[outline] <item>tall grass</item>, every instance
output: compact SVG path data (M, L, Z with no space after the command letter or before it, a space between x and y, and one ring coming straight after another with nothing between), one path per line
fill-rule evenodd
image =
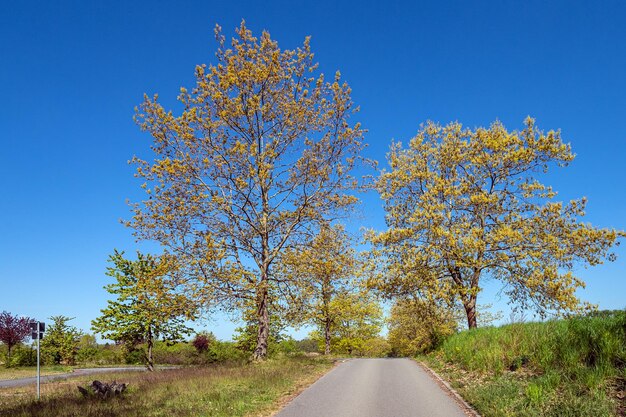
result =
M300 387L311 382L322 373L331 367L331 362L323 359L297 358L281 358L259 364L237 365L218 365L201 368L188 368L160 371L152 373L119 373L43 385L43 399L39 402L32 400L32 388L16 390L0 390L0 417L46 416L63 417L84 416L88 417L141 416L161 417L212 416L228 416L265 415L276 407L281 398L294 392ZM96 398L83 398L76 389L76 384L86 384L95 378L129 383L129 388L122 397L103 400Z
M486 416L527 415L583 416L624 415L626 408L624 401L624 389L626 385L626 312L618 311L590 316L536 323L524 323L478 329L460 333L446 340L437 352L429 358L429 363L448 375L452 379L458 379L457 384L464 395Z

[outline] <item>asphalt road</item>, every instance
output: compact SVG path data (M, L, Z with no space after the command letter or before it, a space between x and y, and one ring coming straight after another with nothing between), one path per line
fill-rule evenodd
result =
M429 375L413 361L408 359L352 359L341 364L304 391L275 416L278 417L422 417L465 417L466 415L453 399L449 397Z
M129 371L145 371L147 367L113 367L111 368L88 368L76 369L71 373L56 374L44 376L41 376L41 383L45 382L64 379L72 377L78 377L92 374L112 372ZM0 380L0 388L20 387L36 383L36 376L32 377L8 380Z

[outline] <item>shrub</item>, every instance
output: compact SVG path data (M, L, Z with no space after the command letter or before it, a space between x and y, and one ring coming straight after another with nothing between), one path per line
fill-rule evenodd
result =
M11 356L11 366L36 366L37 356L36 349L34 349L30 346L22 344L18 344L13 348Z

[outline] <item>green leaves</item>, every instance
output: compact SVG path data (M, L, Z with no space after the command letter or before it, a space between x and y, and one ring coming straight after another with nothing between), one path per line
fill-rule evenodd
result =
M193 303L181 292L175 275L176 267L174 260L166 255L158 257L137 253L137 260L127 260L122 252L115 251L110 257L111 266L107 268L107 276L114 278L115 282L105 286L105 289L116 298L109 301L101 316L91 322L93 330L109 339L133 344L158 338L172 342L180 340L193 330L185 325L185 319L193 319L197 313Z

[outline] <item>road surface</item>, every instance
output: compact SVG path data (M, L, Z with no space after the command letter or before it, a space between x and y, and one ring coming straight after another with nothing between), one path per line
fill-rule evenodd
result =
M341 364L304 391L275 416L278 417L442 417L467 417L460 406L420 367L414 361L407 359L352 359Z
M41 376L41 381L42 383L50 381L82 376L100 373L131 371L142 371L146 370L146 367L113 367L111 368L89 368L75 369L74 372L68 373L48 375L46 376ZM8 388L24 386L36 383L36 376L33 377L16 379L6 380L0 380L0 388Z

